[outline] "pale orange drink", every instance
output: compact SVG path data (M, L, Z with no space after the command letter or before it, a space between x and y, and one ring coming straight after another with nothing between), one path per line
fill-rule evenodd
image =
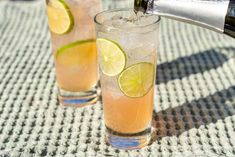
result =
M85 2L80 0L47 0L47 5L48 23L51 33L52 47L55 63L56 77L56 81L58 86L58 90L60 103L64 105L75 106L81 107L86 105L95 103L97 99L97 91L96 87L98 78L97 57L95 35L95 30L93 20L95 14L99 11L100 7L100 0L86 0Z
M126 149L132 149L141 148L149 143L151 132L151 123L154 100L154 91L157 53L158 43L159 17L154 15L142 15L138 13L136 14L131 10L122 9L124 10L116 10L108 11L97 14L95 19L97 32L97 45L101 75L101 85L103 106L106 129L106 141L111 145L117 148Z

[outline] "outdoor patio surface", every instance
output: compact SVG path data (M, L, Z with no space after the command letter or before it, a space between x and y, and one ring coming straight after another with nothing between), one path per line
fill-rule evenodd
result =
M85 156L90 157L116 156L125 157L155 157L160 156L189 157L209 157L224 156L231 157L235 156L235 40L229 37L194 26L162 18L161 27L160 47L158 54L158 60L155 105L153 124L155 130L151 144L140 150L127 151L115 149L105 144L104 135L105 130L102 113L102 106L99 102L93 106L82 108L66 108L59 106L56 93L55 76L52 53L50 46L50 37L47 22L44 1L14 2L6 0L0 2L0 156L4 155L12 157L50 156L81 157Z

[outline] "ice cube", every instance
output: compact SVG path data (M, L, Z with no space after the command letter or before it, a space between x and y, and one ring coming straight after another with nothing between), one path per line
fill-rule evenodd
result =
M114 15L112 18L112 20L118 20L124 18L122 16L117 14L118 15Z
M128 57L132 59L142 60L143 59L150 59L152 54L152 53L156 53L154 52L155 48L154 50L153 45L149 44L151 45L148 45L137 47L133 49L129 50Z
M121 92L117 82L117 78L115 77L107 77L109 76L102 75L102 77L101 81L103 90L104 90L108 91L109 95L114 99L118 99L119 98L123 95L122 92Z
M143 16L139 18L139 23L142 25L146 25L144 26L149 25L154 22L153 21L154 16L150 15L145 15L147 16Z
M113 22L112 20L105 20L103 23L103 25L108 26L112 26Z
M122 28L125 23L126 22L122 19L117 19L119 20L113 20L112 22L112 26L118 28Z

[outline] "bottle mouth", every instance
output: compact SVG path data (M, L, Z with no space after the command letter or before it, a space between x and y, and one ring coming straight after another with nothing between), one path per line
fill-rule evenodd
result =
M135 0L134 3L134 10L136 13L140 11L141 12L145 13L150 9L152 9L154 4L154 0Z

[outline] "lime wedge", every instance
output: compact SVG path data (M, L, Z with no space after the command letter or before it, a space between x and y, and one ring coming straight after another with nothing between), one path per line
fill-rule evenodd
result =
M116 43L115 42L108 39L102 38L98 38L97 41L97 46L99 51L100 59L100 66L103 73L109 76L115 76L122 72L125 67L126 63L126 56L124 52L120 46Z
M85 64L89 64L90 58L94 58L96 54L96 44L95 40L91 39L90 40L76 41L78 42L71 43L59 49L58 50L55 55L56 61L58 63L63 65L70 66Z
M142 63L139 63L132 65L126 69L119 75L118 82L119 86L121 90L126 96L131 97L141 97L147 94L150 89L152 88L154 81L154 79L155 69L153 64L145 62L140 62Z
M69 8L66 3L62 0L50 0L48 6L47 4L48 22L50 30L56 34L62 35L63 34L69 33L72 29L74 25L74 19L71 12L70 12Z

